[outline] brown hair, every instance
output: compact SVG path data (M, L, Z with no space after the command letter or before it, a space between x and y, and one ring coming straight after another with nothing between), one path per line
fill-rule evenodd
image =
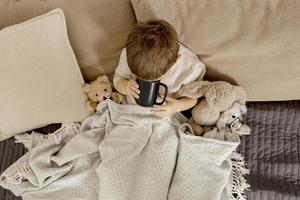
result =
M134 28L130 33L127 40L126 45L127 60L131 72L139 78L149 80L154 80L159 78L166 73L171 66L176 62L178 55L179 47L177 35L176 30L167 22L163 20L153 20L145 23L141 23Z

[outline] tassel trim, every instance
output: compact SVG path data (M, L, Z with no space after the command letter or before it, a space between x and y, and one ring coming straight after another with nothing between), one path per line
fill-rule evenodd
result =
M59 144L61 142L62 138L62 134L64 133L65 129L70 128L74 129L77 132L75 133L79 133L80 123L75 123L71 122L73 123L68 123L62 124L61 128L60 128L54 132L46 135L45 134L41 134L33 131L31 134L27 133L21 134L15 136L15 142L23 144L28 150L32 149L35 146L46 140L50 139L54 140L56 144Z
M246 200L246 196L244 193L245 190L249 190L250 188L250 186L244 176L247 174L249 174L249 170L247 168L246 170L246 165L243 157L239 153L235 152L234 151L231 157L232 165L232 172L231 177L232 175L231 186L231 190L232 190L230 198L232 200Z
M21 167L17 169L13 170L6 174L3 174L0 179L0 181L6 183L14 185L19 185L24 179L24 174L31 170L31 169L28 163L24 163L23 167Z

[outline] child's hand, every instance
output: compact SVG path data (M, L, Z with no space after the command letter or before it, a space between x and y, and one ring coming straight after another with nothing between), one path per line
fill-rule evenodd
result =
M180 104L180 101L176 99L169 97L167 97L166 100L166 105L154 105L152 109L151 108L151 113L156 116L162 118L170 116L174 113L180 111L176 108L178 108L178 104Z
M126 95L128 95L138 99L139 98L140 90L138 89L139 87L138 83L133 79L131 79L127 82L126 86L125 91L126 89Z

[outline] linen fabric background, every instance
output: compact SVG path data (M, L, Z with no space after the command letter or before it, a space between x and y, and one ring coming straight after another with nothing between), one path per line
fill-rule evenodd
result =
M161 1L151 0L132 0L132 2L136 15L138 21L146 21L150 19L161 18L171 23L176 29L179 35L180 41L196 53L207 67L207 71L206 78L210 80L224 80L241 86L245 89L248 101L271 101L300 99L300 11L300 1L296 0L265 0L261 1L251 0L246 1L234 0L165 0Z
M107 1L103 0L75 1L43 0L45 1L28 0L24 1L2 0L0 4L0 28L24 21L58 7L64 10L67 20L68 32L72 46L84 77L88 81L92 80L100 74L112 74L117 65L120 53L129 32L136 22L135 15L139 21L143 21L155 18L162 18L174 25L179 34L180 41L195 52L206 65L208 69L206 79L211 80L223 80L240 85L245 88L248 101L272 101L300 99L300 59L297 54L300 50L300 2L296 0L269 0L259 1L251 0L247 1L213 0L166 0L162 1L148 0L132 0L134 12L129 0L123 0Z
M45 13L56 8L61 8L64 12L66 18L69 38L85 80L88 81L94 80L100 74L112 74L117 64L120 53L128 34L132 27L136 22L133 10L131 5L130 0L89 0L87 1L77 0L0 0L0 29L10 25L16 24Z

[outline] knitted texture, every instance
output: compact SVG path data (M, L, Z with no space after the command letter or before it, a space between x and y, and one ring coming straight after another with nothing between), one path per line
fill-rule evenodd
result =
M159 200L192 199L223 200L231 198L233 182L231 156L239 142L220 141L193 135L188 124L183 123L184 119L180 114L176 114L169 118L159 119L150 114L150 109L140 107L136 105L119 105L107 99L98 105L96 113L83 121L80 128L75 124L63 125L61 129L55 132L51 136L42 138L36 134L19 137L19 142L26 141L29 151L14 164L7 169L0 177L0 185L10 190L16 195L20 195L25 200L58 200L62 199L73 200L77 199L94 200L151 200L155 199Z

